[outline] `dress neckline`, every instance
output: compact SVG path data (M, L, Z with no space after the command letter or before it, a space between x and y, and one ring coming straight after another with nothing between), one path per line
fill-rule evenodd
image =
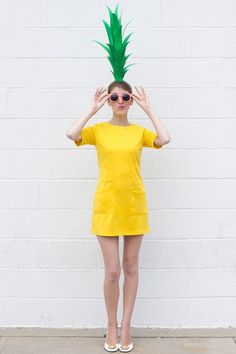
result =
M105 122L105 123L115 127L125 127L126 128L134 125L135 124L123 125L115 125L109 122Z

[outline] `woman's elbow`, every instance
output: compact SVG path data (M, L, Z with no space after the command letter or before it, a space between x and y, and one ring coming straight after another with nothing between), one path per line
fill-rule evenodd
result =
M166 144L170 143L171 139L170 136L169 138L165 140L164 144Z
M66 137L72 140L75 140L75 138L70 132L66 132Z
M161 145L165 145L169 143L171 140L169 136L168 138L164 139L161 140Z

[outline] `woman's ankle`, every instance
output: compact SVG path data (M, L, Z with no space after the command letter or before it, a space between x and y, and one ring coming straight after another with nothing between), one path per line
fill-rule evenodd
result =
M131 326L130 323L131 322L122 322L121 325L121 327L126 327L127 328Z
M107 325L107 327L112 328L116 328L118 326L118 322L108 322Z

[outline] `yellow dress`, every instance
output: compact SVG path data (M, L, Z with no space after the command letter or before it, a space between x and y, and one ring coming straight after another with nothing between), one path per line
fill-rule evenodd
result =
M97 153L99 170L99 177L94 198L93 205L91 229L91 233L102 236L123 236L143 234L150 231L148 216L147 202L145 189L140 172L141 151L143 147L161 148L161 146L155 146L154 141L157 136L156 132L150 130L137 124L132 124L128 126L118 126L108 122L104 122L85 127L81 131L82 141L73 141L78 147L86 144L95 145Z

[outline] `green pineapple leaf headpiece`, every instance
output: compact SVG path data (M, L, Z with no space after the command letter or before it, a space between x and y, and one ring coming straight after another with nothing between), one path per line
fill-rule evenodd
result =
M125 66L126 61L131 54L126 55L125 51L128 43L129 43L129 39L133 32L127 35L125 39L122 38L125 30L125 27L122 33L121 15L119 19L118 17L118 3L113 13L110 8L106 5L108 9L110 17L110 27L104 19L103 21L107 34L109 43L104 44L98 41L94 40L93 41L99 44L107 51L109 55L107 57L109 60L112 67L113 71L111 71L116 81L122 81L127 71L129 66L134 65L135 64L130 64L127 66Z

